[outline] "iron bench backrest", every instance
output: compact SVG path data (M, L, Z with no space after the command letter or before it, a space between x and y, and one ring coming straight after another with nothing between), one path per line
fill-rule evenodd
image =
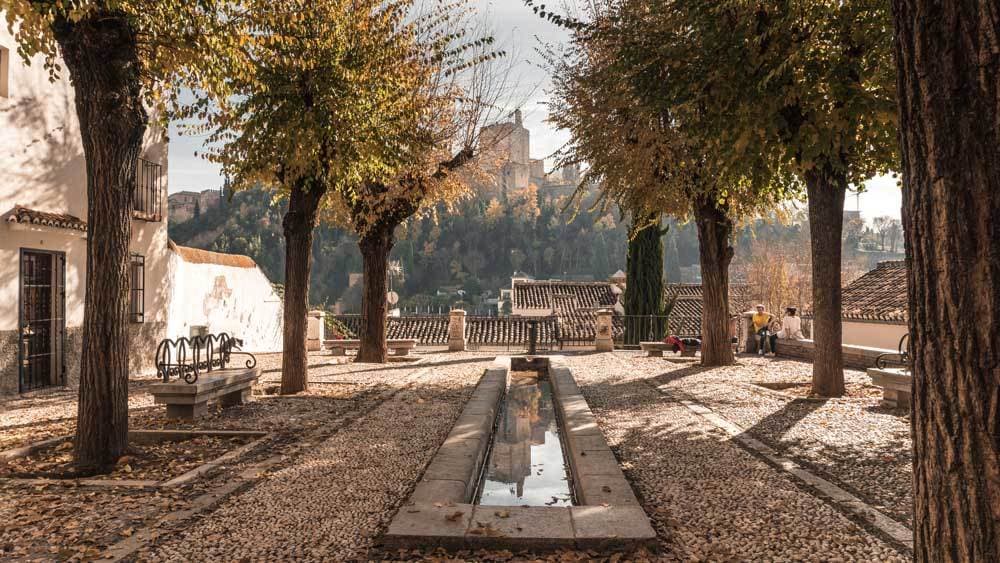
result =
M242 339L230 337L227 333L219 333L173 339L164 339L158 345L155 358L157 371L164 382L169 382L171 376L175 376L190 384L195 383L201 373L225 369L229 363L233 354L248 355L245 365L248 370L256 367L256 358L251 354L240 350L243 344Z

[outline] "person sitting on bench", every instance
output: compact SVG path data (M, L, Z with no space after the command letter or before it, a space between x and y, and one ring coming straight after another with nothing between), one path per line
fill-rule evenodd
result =
M773 340L773 335L770 328L771 323L774 320L772 315L766 312L765 306L759 303L756 307L756 312L752 317L753 327L757 337L757 354L762 356L765 352L765 345L770 339L772 353L774 349Z
M804 336L801 330L801 317L797 316L797 307L788 307L781 322L781 330L773 338L782 339L803 340ZM772 352L774 349L774 342L772 339Z

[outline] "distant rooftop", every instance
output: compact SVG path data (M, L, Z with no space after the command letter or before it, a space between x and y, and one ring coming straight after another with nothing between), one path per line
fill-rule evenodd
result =
M879 321L901 323L906 322L908 305L907 288L907 269L904 261L886 261L878 264L876 268L854 281L843 290L843 320Z

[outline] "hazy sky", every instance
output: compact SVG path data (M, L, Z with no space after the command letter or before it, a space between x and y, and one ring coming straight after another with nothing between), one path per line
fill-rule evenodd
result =
M531 158L546 158L566 142L568 137L564 132L556 130L546 123L547 111L546 103L549 80L546 71L541 68L536 49L545 43L558 45L567 38L566 32L536 16L521 0L477 0L488 17L494 30L494 34L505 50L514 53L518 62L514 73L520 80L524 94L517 96L517 100L527 98L523 107L525 125L531 133ZM171 192L185 190L200 190L220 187L223 183L218 167L194 155L201 149L202 138L182 136L172 126L169 163L169 184ZM900 190L893 179L886 177L868 182L867 192L860 196L860 209L867 220L883 215L899 217L901 201ZM858 208L858 200L850 195L844 207L852 210Z

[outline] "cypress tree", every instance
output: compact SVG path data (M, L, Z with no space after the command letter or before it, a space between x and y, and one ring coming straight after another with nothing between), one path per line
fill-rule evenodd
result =
M627 263L627 283L624 303L626 319L626 344L635 345L641 341L662 339L663 322L657 317L663 314L663 248L662 237L665 231L660 227L659 213L645 217L645 221L640 222L633 219L633 226L645 224L629 241Z

